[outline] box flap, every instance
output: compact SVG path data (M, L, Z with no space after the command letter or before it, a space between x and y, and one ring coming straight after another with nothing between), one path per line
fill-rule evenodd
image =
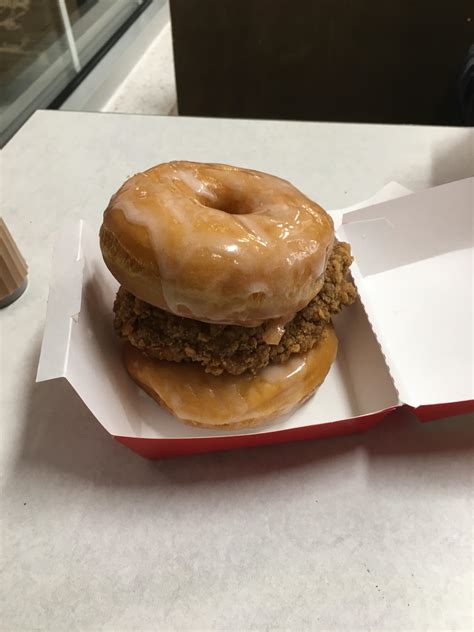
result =
M391 181L371 197L365 200L341 209L327 210L334 222L335 230L337 231L341 225L344 214L356 210L407 195L412 194L411 190L394 181Z
M65 376L67 368L70 338L73 321L79 313L81 308L82 282L84 261L81 250L81 241L83 226L83 221L66 223L56 234L53 255L53 262L46 320L37 375L38 382Z
M473 177L344 214L338 235L351 243L354 256L353 274L370 321L378 339L402 401L412 406L456 402L473 399L473 242L474 180Z

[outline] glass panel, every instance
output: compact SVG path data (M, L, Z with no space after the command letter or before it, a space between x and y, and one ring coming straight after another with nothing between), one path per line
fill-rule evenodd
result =
M35 109L47 107L84 68L134 13L138 14L152 0L0 0L0 146L8 139Z

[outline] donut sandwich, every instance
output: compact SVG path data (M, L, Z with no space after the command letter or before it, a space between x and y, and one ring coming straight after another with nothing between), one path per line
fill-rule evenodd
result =
M99 243L107 267L120 284L114 305L114 328L124 343L123 362L131 378L148 394L181 421L196 426L229 430L254 426L285 416L308 399L324 380L337 353L337 339L330 318L355 301L357 292L347 275L352 260L349 245L335 239L332 219L321 207L283 179L257 171L220 164L176 161L157 165L128 179L112 198L104 214Z

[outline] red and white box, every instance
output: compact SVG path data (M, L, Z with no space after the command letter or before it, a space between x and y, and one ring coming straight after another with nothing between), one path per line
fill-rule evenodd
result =
M361 300L334 319L339 345L338 356L325 381L312 398L291 415L259 428L231 432L196 428L181 423L156 404L129 377L121 362L121 345L112 328L112 306L118 286L103 263L97 234L82 221L67 226L57 234L48 307L37 381L65 378L108 432L118 441L147 458L159 458L345 434L370 428L399 406L409 406L422 421L474 411L473 376L473 243L474 177L412 194L393 182L365 203L333 213L339 239L350 242L355 259L352 272Z

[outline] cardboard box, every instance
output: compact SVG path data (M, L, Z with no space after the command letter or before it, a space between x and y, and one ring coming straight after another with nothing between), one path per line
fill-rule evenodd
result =
M53 274L37 381L66 378L105 429L117 440L145 457L158 458L344 434L369 428L400 406L410 406L422 421L474 410L473 379L473 327L472 282L474 177L410 195L407 190L393 182L365 203L332 213L339 238L350 242L356 259L352 269L361 300L333 320L340 342L338 356L326 379L313 397L291 415L259 428L231 432L196 428L181 423L161 408L130 380L121 362L121 346L112 328L112 306L118 285L103 263L97 235L83 222L68 225L58 234L53 261Z

